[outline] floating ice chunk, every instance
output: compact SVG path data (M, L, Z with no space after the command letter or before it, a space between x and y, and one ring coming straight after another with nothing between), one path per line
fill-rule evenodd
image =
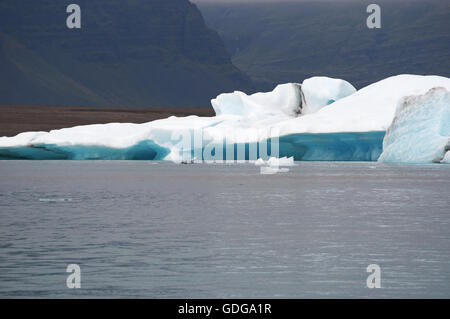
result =
M261 158L259 158L254 164L257 166L262 166L266 165L266 162Z
M300 85L292 83L278 85L272 92L256 93L252 95L247 95L243 92L237 91L233 93L227 93L221 94L216 98L211 101L212 106L217 115L237 115L247 117L264 117L276 115L283 115L289 117L296 117L300 112L301 98Z
M295 166L294 159L294 157L284 157L280 158L272 157L268 159L270 160L265 161L261 158L254 162L256 166L263 166L278 167L285 166L283 167L290 166Z
M378 160L382 162L423 163L441 162L445 155L450 139L450 92L443 88L433 88L423 95L405 97L399 104L395 117L385 136L383 143L383 152Z
M450 151L447 151L442 161L441 162L441 163L450 164Z
M260 166L260 173L264 175L270 174L283 173L289 172L289 168L280 168L283 166L295 166L293 157L288 158L286 157L280 158L272 157L267 161L262 160L264 159L259 158L255 163L256 166Z
M325 77L313 77L303 81L301 88L302 94L302 107L301 114L310 114L319 111L320 109L354 93L357 91L350 83L344 80Z
M294 157L286 157L278 158L272 157L268 160L267 164L272 167L277 166L295 166L294 159Z
M268 166L261 166L260 171L261 174L266 175L271 175L279 173L285 173L289 172L289 170L288 168L284 168Z
M40 198L39 201L42 202L72 202L72 199L70 198Z

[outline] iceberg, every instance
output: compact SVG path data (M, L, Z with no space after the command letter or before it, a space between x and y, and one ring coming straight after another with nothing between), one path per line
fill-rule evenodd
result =
M359 90L355 93L339 100L315 113L297 117L275 125L280 128L280 132L282 136L299 133L328 133L361 132L386 132L393 121L398 103L401 99L407 96L424 94L434 87L442 87L450 90L450 79L445 77L437 76L398 75L377 82Z
M273 166L277 167L282 166L295 166L294 159L293 157L283 157L281 158L271 157L267 162L268 165L273 167Z
M344 80L325 77L313 77L303 81L301 86L302 98L302 107L301 114L312 114L329 105L356 92L356 89L348 82Z
M268 159L270 160L265 161L261 158L258 159L255 163L256 166L263 166L265 165L273 167L288 166L295 166L294 159L293 157L287 158L289 157L275 158L277 157L272 157Z
M285 173L289 172L289 169L287 168L282 168L275 166L262 166L260 169L260 173L263 175L273 175L279 173Z
M309 114L314 113L322 108L335 102L356 92L356 90L351 84L344 80L325 77L314 77L304 80L302 84L294 83L290 83L278 85L272 92L256 93L249 96L242 92L238 91L222 94L210 101L217 116L226 114L243 116L253 118L273 116L279 116L296 117L300 114Z
M444 160L446 152L450 144L450 92L443 88L433 88L423 95L405 97L400 101L394 118L387 132L383 142L383 151L379 159L380 162L405 163L430 163L434 162L438 163Z
M294 157L289 157L291 158L285 157L280 158L274 157L272 157L268 159L270 160L265 161L261 158L258 159L254 164L257 166L265 166L265 165L273 167L288 166L295 166L294 159Z
M262 166L266 165L266 162L261 158L258 159L258 160L254 162L255 166Z
M301 111L301 104L302 102L300 84L291 83L278 85L272 92L256 93L249 96L242 92L238 91L222 94L210 101L217 116L228 114L229 115L235 115L254 118L277 116L296 117Z
M0 137L0 159L56 159L93 160L97 159L148 160L162 160L180 162L201 161L212 159L217 162L224 159L256 161L259 157L266 161L272 157L292 157L296 160L325 161L377 161L384 151L383 140L388 148L390 138L385 140L386 133L396 116L397 105L405 97L424 94L438 86L450 91L450 78L437 76L399 75L378 82L356 91L347 81L320 77L305 80L302 84L290 83L277 86L272 92L258 93L250 95L240 92L221 94L211 102L217 116L209 117L171 117L142 124L116 123L80 126L45 132L26 132L13 137ZM407 157L399 156L392 160L404 161ZM382 157L387 158L388 152Z
M260 173L263 175L273 175L279 173L285 173L289 172L289 168L283 168L281 167L291 166L295 166L294 159L293 157L287 158L289 157L276 158L278 157L272 157L268 159L270 160L265 161L261 158L258 159L255 163L255 165L260 167Z
M450 164L450 151L447 151L442 161L440 162L443 163Z

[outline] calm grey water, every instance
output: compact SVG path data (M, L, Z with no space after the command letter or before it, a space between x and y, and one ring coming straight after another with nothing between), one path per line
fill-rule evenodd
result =
M157 162L0 161L0 297L70 297L233 298L370 297L375 298L398 297L450 297L450 166L438 165L421 166L415 165L401 166L372 163L299 163L287 173L261 176L257 167L250 165L179 165ZM67 289L66 284L66 266L73 263L81 266L81 289ZM378 264L381 268L382 289L367 289L366 283L368 264Z

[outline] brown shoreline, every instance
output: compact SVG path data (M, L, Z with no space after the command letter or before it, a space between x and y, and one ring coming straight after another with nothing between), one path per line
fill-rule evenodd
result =
M38 106L16 105L0 105L0 136L14 136L20 133L30 131L45 131L81 125L110 123L114 122L133 123L143 123L172 116L176 116L180 117L192 115L205 116L213 116L214 112L212 108L198 107L176 108L136 108L114 107L97 107L75 106Z

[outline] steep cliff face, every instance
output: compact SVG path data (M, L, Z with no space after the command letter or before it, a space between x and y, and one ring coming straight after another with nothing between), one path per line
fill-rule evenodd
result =
M198 1L198 5L208 25L219 33L232 56L233 63L257 82L268 83L267 87L260 84L259 90L272 89L277 83L300 82L313 76L321 75L348 80L356 87L360 88L393 75L404 74L430 74L450 76L450 18L450 2L443 0L400 1L384 0L342 0L340 1L298 1L294 2L278 1L263 3ZM369 15L366 11L367 6L372 3L381 5L382 29L367 29L366 20Z
M0 104L36 104L146 106L207 106L211 98L222 92L237 89L249 90L252 86L249 78L232 65L230 57L216 32L207 28L197 7L187 0L80 0L76 2L81 8L82 29L67 29L66 24L66 1L42 0L3 0L0 7Z

